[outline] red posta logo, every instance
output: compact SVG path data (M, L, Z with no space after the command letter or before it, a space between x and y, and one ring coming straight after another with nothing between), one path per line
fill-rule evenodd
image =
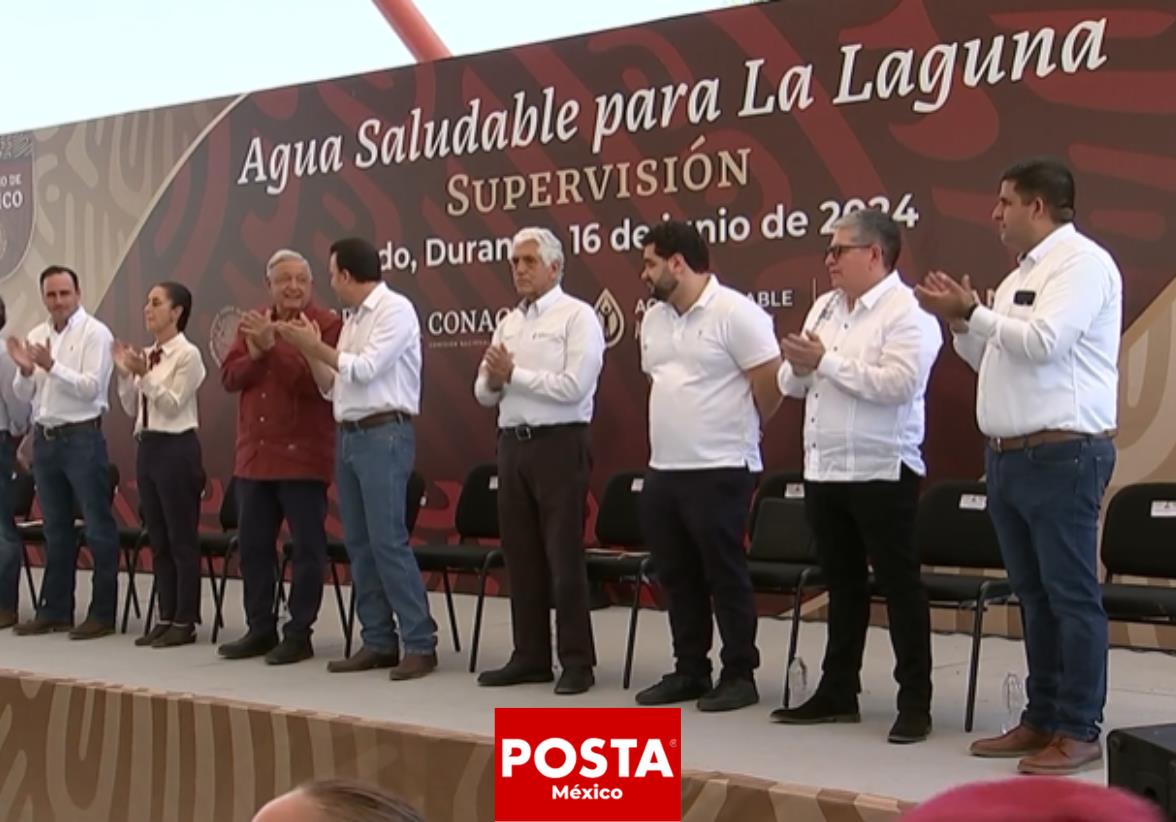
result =
M643 708L597 709L593 708L541 709L498 708L495 712L495 822L678 822L681 818L681 709Z

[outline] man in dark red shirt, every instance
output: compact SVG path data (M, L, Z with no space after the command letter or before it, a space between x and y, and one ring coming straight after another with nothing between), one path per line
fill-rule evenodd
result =
M218 653L229 660L265 655L269 664L288 664L313 657L310 635L321 604L326 553L327 490L334 470L335 429L331 403L322 397L304 357L291 345L275 334L275 322L305 316L320 328L323 341L335 346L342 324L338 315L313 303L311 268L302 254L284 249L272 255L265 274L274 304L266 311L251 311L242 320L234 342L221 367L222 384L228 392L240 392L234 473L240 514L238 534L249 632L241 639L221 646ZM287 522L294 542L293 573L289 602L290 616L280 645L274 611L276 542L283 519Z

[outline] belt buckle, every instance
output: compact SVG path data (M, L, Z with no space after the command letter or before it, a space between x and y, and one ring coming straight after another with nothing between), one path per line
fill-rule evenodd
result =
M533 435L532 428L528 425L521 425L516 427L515 432L516 438L521 441L528 441L532 439Z
M42 426L41 430L42 434L42 438L47 441L54 441L57 437L54 432L56 428L51 428Z

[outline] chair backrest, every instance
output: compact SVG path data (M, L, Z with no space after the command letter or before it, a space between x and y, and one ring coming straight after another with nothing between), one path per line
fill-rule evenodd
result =
M595 525L596 540L603 546L627 549L636 549L646 547L640 524L640 497L644 483L644 473L640 471L625 471L612 475L607 482L600 502Z
M455 515L455 526L461 539L500 539L497 504L498 484L497 464L485 463L474 467L467 476L460 492Z
M987 495L985 483L974 481L948 481L934 485L924 493L918 504L914 535L916 551L921 563L927 565L979 569L1003 569L1004 565L995 531L987 512Z
M781 498L800 501L803 507L804 489L803 473L795 471L785 471L770 474L764 477L756 490L749 516L748 533L754 537L760 507L764 500Z
M408 482L406 496L405 521L408 532L411 536L415 526L423 503L426 490L426 482L422 475L414 470L411 474Z
M1118 490L1109 503L1104 523L1101 547L1101 558L1109 574L1176 579L1176 483L1140 483L1126 486Z
M239 520L239 508L236 493L236 476L230 478L225 488L221 506L218 515L221 528L226 532L238 530Z
M757 507L756 522L748 557L753 560L809 564L816 564L815 542L809 527L803 498L765 497Z
M28 519L31 513L35 497L35 484L32 474L18 472L10 480L8 488L8 505L13 516L18 520Z

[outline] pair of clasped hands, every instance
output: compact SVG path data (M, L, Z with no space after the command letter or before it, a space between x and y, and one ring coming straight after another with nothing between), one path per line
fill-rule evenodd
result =
M966 274L958 282L942 271L931 271L922 282L914 287L913 292L922 309L948 323L953 332L962 333L967 330L966 318L974 305L981 304L991 308L994 300L994 291L989 288L983 300L971 284L970 277ZM818 368L826 348L815 331L805 330L801 333L790 333L779 340L782 357L792 366L794 374L801 377L809 375Z
M298 348L317 342L321 339L321 330L317 323L311 320L303 313L292 319L275 321L265 312L254 310L246 313L241 319L239 328L248 345L262 352L271 350L279 336Z
M29 342L22 338L13 336L6 339L6 347L10 357L22 373L28 376L38 367L48 372L53 368L53 360L49 344L40 344Z

